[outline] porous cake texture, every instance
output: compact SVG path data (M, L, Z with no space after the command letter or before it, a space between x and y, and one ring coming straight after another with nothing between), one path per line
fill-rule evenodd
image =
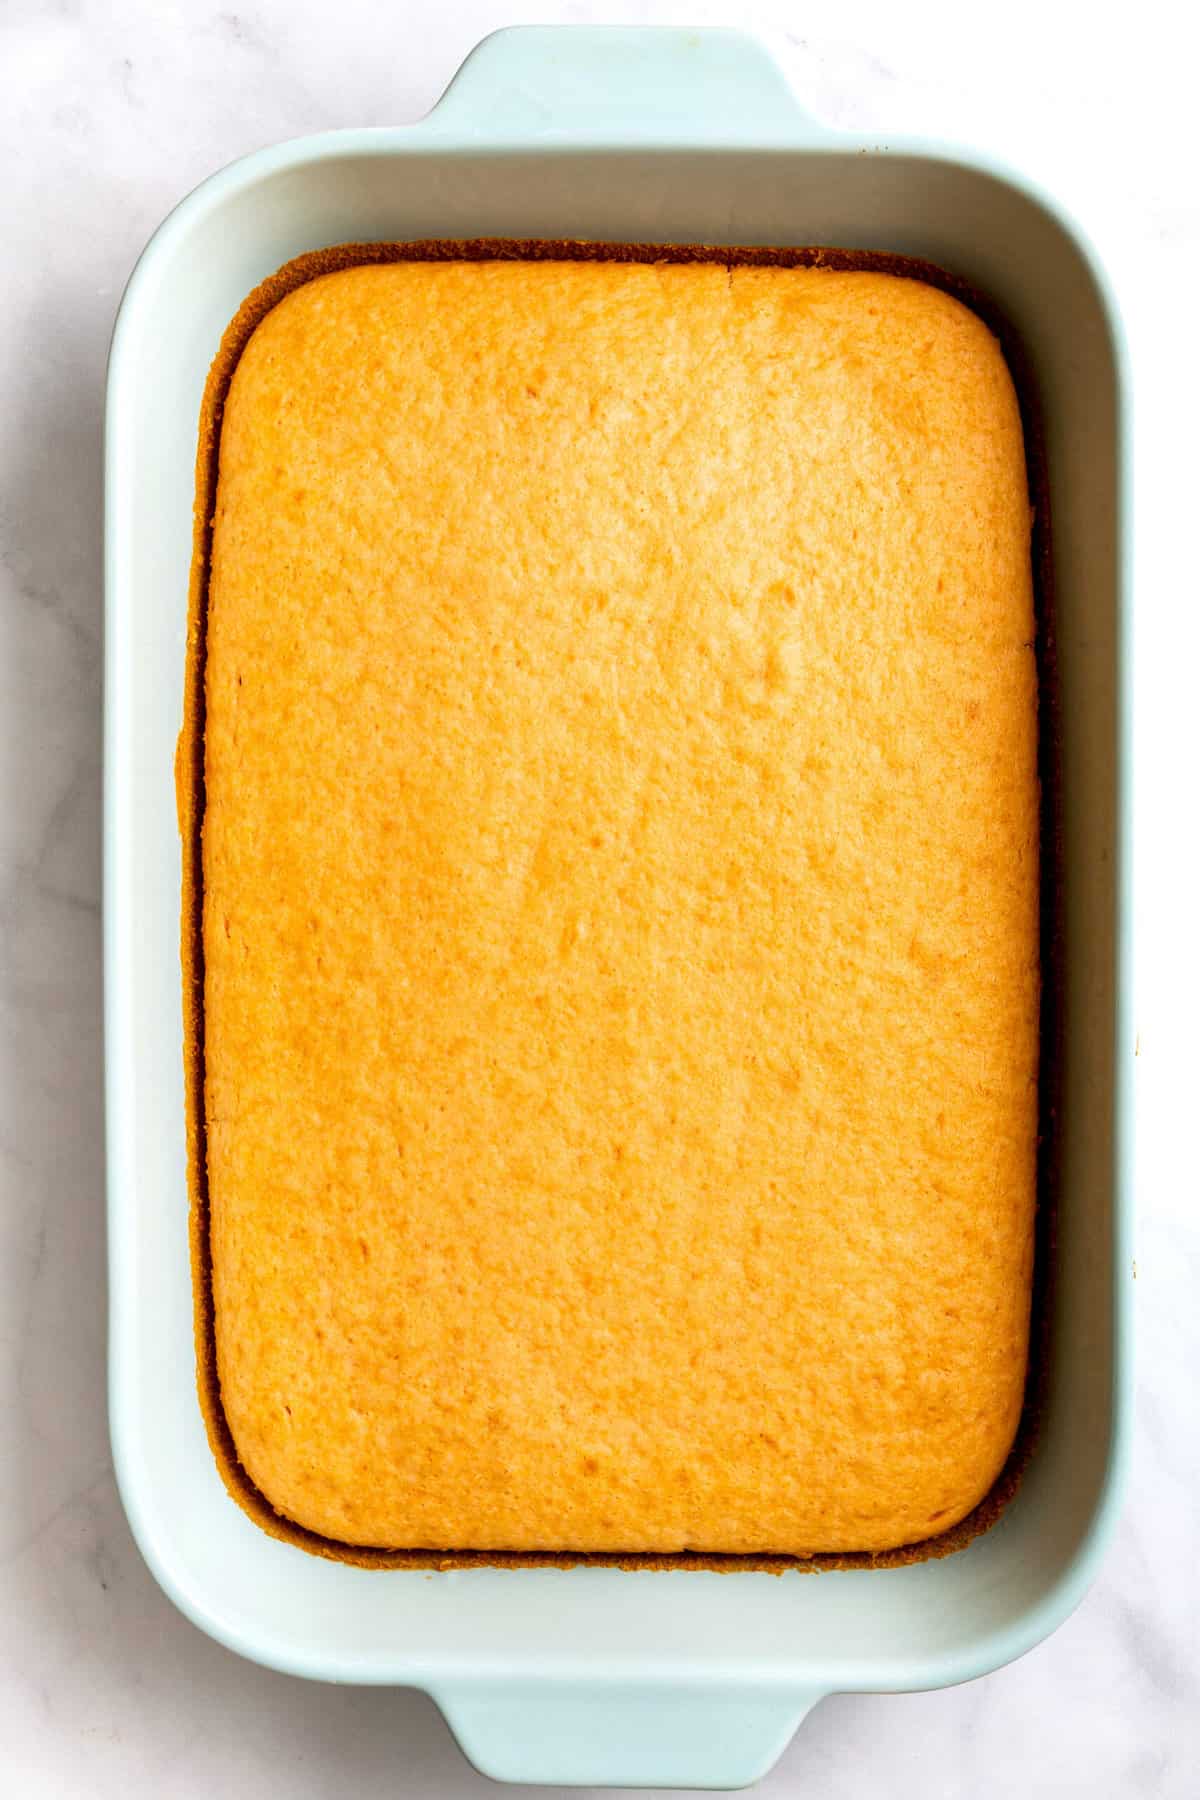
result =
M1038 1053L1038 808L1031 521L1019 407L1000 346L974 311L927 282L866 269L514 258L351 266L305 282L269 310L240 353L223 408L203 636L201 1153L218 1400L241 1474L286 1522L349 1547L458 1551L788 1553L886 1551L935 1537L967 1516L998 1478L1022 1411L1033 1260Z

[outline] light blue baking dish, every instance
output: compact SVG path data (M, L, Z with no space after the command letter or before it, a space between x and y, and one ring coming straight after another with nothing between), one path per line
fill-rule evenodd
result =
M1128 792L1127 495L1124 355L1112 299L1082 234L1031 184L969 154L919 142L885 146L834 135L802 116L766 53L733 33L572 28L509 30L482 43L431 116L416 127L335 133L255 154L216 175L172 213L145 251L123 299L112 348L107 422L106 867L105 913L113 1454L132 1529L162 1587L199 1626L250 1658L313 1679L418 1686L434 1695L468 1757L500 1779L588 1784L744 1786L768 1768L814 1701L835 1690L915 1690L964 1681L1014 1658L1054 1630L1081 1598L1111 1532L1125 1461L1130 1392ZM571 1571L368 1572L317 1560L263 1535L224 1494L194 1398L179 987L179 858L171 764L181 714L195 435L205 374L224 327L250 288L297 253L341 241L482 235L872 248L914 255L955 270L999 302L1026 342L1043 398L1054 524L1062 725L1064 1032L1061 1177L1050 1390L1042 1438L1018 1496L996 1528L955 1557L894 1570L802 1575Z

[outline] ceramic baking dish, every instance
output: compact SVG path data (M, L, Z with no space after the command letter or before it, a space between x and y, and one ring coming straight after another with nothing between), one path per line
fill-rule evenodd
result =
M135 1537L164 1589L199 1626L252 1659L311 1678L423 1687L436 1698L468 1757L498 1778L556 1783L739 1786L768 1768L814 1701L835 1690L913 1690L964 1681L1017 1656L1051 1631L1080 1599L1111 1530L1124 1458L1129 1392L1127 801L1123 596L1127 563L1122 351L1110 297L1082 236L1042 193L973 156L922 143L882 146L831 134L803 117L767 54L735 33L567 28L505 31L477 48L431 116L415 127L334 133L254 154L212 178L172 213L144 253L123 300L112 348L107 422L106 959L112 1438L119 1481ZM1055 538L1062 803L1060 1161L1049 1386L1041 1438L1018 1495L996 1527L956 1556L895 1569L800 1575L572 1570L366 1571L318 1560L263 1535L224 1493L195 1403L179 987L180 859L171 766L181 716L196 426L205 376L225 325L257 282L298 253L338 242L438 236L842 246L906 253L950 268L996 300L1023 338L1042 398Z

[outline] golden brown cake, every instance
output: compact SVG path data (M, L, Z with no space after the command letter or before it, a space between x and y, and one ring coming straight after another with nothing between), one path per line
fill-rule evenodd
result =
M224 406L204 624L201 1042L205 1241L220 1409L242 1482L295 1528L346 1546L457 1551L787 1553L885 1551L938 1536L975 1508L1003 1467L1022 1410L1033 1254L1038 1031L1038 807L1029 504L1018 402L999 345L972 310L922 280L827 268L518 260L390 262L307 280L266 313L239 358Z

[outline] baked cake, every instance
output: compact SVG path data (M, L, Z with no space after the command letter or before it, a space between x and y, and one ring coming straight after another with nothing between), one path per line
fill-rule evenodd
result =
M233 1487L301 1541L324 1550L711 1556L883 1552L937 1538L978 1506L1005 1464L1023 1406L1034 1238L1039 996L1035 637L1028 492L1019 406L1000 345L973 310L929 282L868 269L508 257L353 265L304 281L267 310L236 359L222 412L210 549L198 561L195 813L204 823L187 903L199 909L188 1052L198 1070L194 1167L204 1255L200 1317L215 1363L209 1411Z

